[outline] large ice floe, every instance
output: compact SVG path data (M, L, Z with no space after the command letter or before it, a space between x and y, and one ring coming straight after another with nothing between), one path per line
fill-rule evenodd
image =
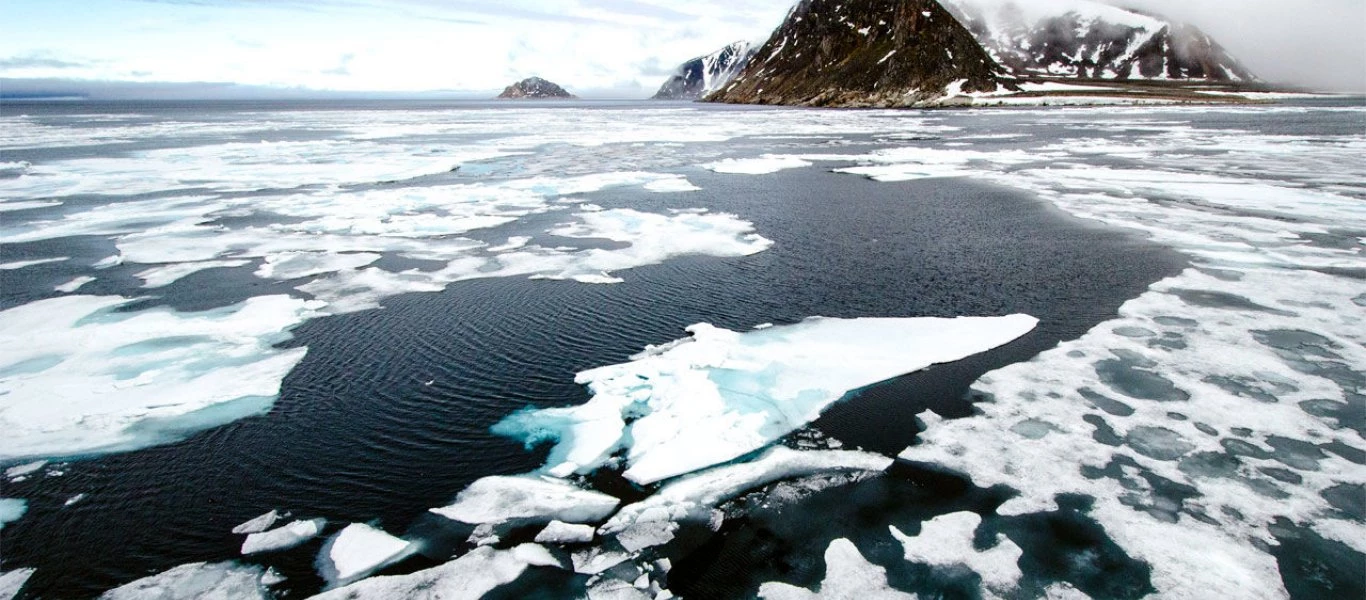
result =
M183 565L159 574L141 579L109 591L101 596L101 600L250 600L259 599L264 600L275 597L269 588L283 580L272 571L261 567L229 563L198 563Z
M189 432L267 411L285 375L302 359L307 349L279 349L274 345L290 339L288 330L322 304L278 295L252 298L239 305L197 313L183 313L165 308L131 312L117 310L130 302L122 297L68 296L35 302L0 312L0 344L5 350L0 367L0 422L7 434L0 446L0 461L42 456L66 456L126 449L177 439Z
M740 333L704 324L689 327L691 337L644 351L630 362L580 372L575 381L588 386L594 397L582 406L522 411L497 425L494 431L535 444L551 439L555 443L545 472L560 477L597 470L624 449L625 477L639 484L649 484L725 462L758 450L816 418L822 411L852 391L938 363L952 362L1005 344L1033 330L1038 320L1026 315L987 318L839 319L815 318L796 324Z
M391 535L380 529L366 524L354 523L345 528L325 544L317 560L318 570L331 587L341 586L364 578L417 552L418 544Z

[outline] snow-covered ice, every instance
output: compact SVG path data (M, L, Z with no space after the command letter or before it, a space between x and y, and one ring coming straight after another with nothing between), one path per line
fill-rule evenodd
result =
M180 566L159 574L144 578L111 590L100 596L101 600L268 600L275 597L268 588L271 583L267 571L263 567L226 562L222 563L195 563Z
M7 433L0 445L0 460L76 455L134 448L179 438L190 432L266 411L279 391L280 381L303 357L307 349L276 349L274 345L291 339L288 330L318 308L318 304L281 296L255 297L235 306L198 313L182 313L161 307L127 314L116 310L130 301L122 297L66 296L38 301L0 312L0 347L6 348L0 367L0 392L7 400L0 408L0 421Z
M761 158L743 159L725 159L721 161L702 165L703 167L718 173L759 175L776 173L780 171L811 166L811 163L796 157L766 156Z
M868 561L850 540L838 539L830 543L825 553L826 574L818 592L778 582L765 583L760 588L758 596L765 600L915 600L918 596L893 589L888 585L886 569Z
M590 525L571 524L556 520L549 523L544 529L540 531L534 539L535 543L546 544L575 544L592 542L595 536L595 528Z
M417 552L418 544L391 535L381 529L365 524L353 523L331 538L324 546L317 559L318 572L328 583L329 587L340 587L364 578Z
M975 548L975 533L982 520L979 515L968 511L939 516L922 524L921 532L915 536L908 536L894 526L890 527L892 535L903 545L906 561L937 567L964 566L981 576L985 593L1007 598L1018 584L1022 574L1017 563L1024 552L1003 534L997 534L994 545L985 551Z
M250 534L244 541L241 550L242 555L247 555L286 550L296 547L318 536L326 525L326 519L298 520L273 530Z
M13 600L22 591L23 587L36 571L30 568L22 568L13 570L8 572L0 573L0 600Z
M692 337L649 349L625 363L581 372L575 379L594 393L591 402L575 407L522 411L498 424L494 431L534 444L549 438L555 441L545 472L560 477L597 470L619 449L626 449L626 478L641 484L652 483L732 460L759 449L818 417L825 408L855 390L938 363L952 362L1005 344L1031 331L1038 321L1026 315L984 318L832 319L812 318L798 324L739 333L703 324L688 327Z
M436 567L406 575L374 577L314 596L314 600L387 600L398 598L417 600L445 600L481 598L490 592L517 579L529 567L563 567L544 547L533 544L525 544L508 550L496 550L488 547L478 548L454 560Z
M235 526L231 531L235 534L251 534L263 532L271 528L281 516L277 510L272 510L266 513Z
M12 481L17 481L39 471L49 464L48 461L40 460L7 468L5 471L5 477Z
M477 480L459 494L455 502L448 506L430 510L434 513L450 519L470 524L497 524L515 520L551 521L556 520L571 523L595 523L604 520L616 510L620 500L602 493L583 489L565 480L530 476L491 476Z

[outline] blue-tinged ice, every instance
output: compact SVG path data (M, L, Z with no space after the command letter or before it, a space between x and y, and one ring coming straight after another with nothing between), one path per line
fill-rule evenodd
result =
M0 498L0 530L7 524L20 520L27 511L27 501L22 499L4 498Z
M625 450L627 479L646 485L733 460L763 447L816 418L830 405L858 389L936 364L953 361L1009 343L1032 330L1038 320L1025 314L1001 317L874 319L810 319L798 324L739 333L701 323L688 328L693 337L646 350L626 363L584 371L575 380L588 386L595 397L583 406L521 411L498 424L493 431L533 444L551 440L555 443L544 471L558 477L590 472L604 465L618 450Z
M177 312L165 307L129 313L117 310L131 301L123 297L78 296L51 298L0 312L0 431L0 461L9 462L30 458L73 456L134 449L180 439L191 433L269 410L285 375L303 358L306 348L281 349L274 346L290 339L289 329L315 313L318 303L281 296L256 297L231 307L202 312Z

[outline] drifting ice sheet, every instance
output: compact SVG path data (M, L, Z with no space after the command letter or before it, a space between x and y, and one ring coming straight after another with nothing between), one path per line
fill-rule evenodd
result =
M0 498L0 529L3 529L6 524L14 522L20 519L27 511L27 501L22 499Z
M0 600L11 600L16 597L28 580L34 573L35 569L17 569L0 575Z
M118 297L66 296L31 303L0 313L0 347L7 349L0 367L0 394L7 398L0 410L0 428L7 432L0 444L0 460L74 455L139 447L171 439L268 409L285 375L302 359L307 349L275 349L273 345L290 339L287 330L311 314L316 304L282 296L257 297L235 306L198 313L181 313L162 308L128 314L115 311L130 300Z
M566 481L528 476L519 477L501 476L489 476L476 481L458 495L456 502L447 507L431 509L433 513L468 524L496 524L514 520L556 520L572 523L588 523L599 522L611 515L619 503L616 498L597 492L582 489Z
M238 534L250 534L263 532L273 526L280 517L278 510L272 510L267 513L247 521L233 528L231 533Z
M837 539L832 542L825 553L826 574L818 593L788 584L773 582L762 585L758 597L768 600L819 600L824 599L847 600L916 600L916 595L898 591L889 587L885 569L868 561L858 550L852 542L846 539Z
M364 524L354 523L344 529L326 544L317 560L319 572L331 587L345 585L366 577L413 554L417 549L416 544L393 536L380 529Z
M479 598L498 587L515 581L530 566L560 567L559 562L542 547L534 544L526 544L502 552L486 547L479 548L455 560L439 566L407 575L374 577L316 596L312 600L387 600L401 598L412 600L447 600Z
M250 534L245 540L241 549L242 554L246 555L286 550L300 545L318 536L326 525L326 519L314 519L297 521L271 531Z
M556 441L545 470L555 476L589 472L603 465L618 448L627 447L627 479L645 485L732 460L759 449L816 418L825 408L855 390L939 363L950 362L1009 343L1032 330L1038 320L1025 314L990 318L829 319L816 317L795 325L739 333L700 323L687 329L693 337L647 350L629 362L582 372L575 378L595 395L589 403L576 407L521 411L498 424L494 431L533 444L549 438Z
M246 566L230 562L213 564L197 563L183 565L157 575L141 579L107 592L101 596L101 600L199 600L203 599L262 600L274 597L267 588L267 572L259 566Z

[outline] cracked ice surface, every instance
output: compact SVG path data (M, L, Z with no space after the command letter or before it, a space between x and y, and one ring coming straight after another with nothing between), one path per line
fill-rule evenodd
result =
M954 361L1007 344L1034 329L1038 320L1025 314L1000 317L877 319L809 319L801 323L740 333L702 324L687 328L693 337L649 349L626 363L584 371L575 378L595 395L586 405L520 412L497 425L495 431L533 444L548 438L556 441L545 472L560 477L589 472L603 466L618 449L626 449L626 478L645 485L732 460L764 447L818 417L826 408L855 390L936 364Z

